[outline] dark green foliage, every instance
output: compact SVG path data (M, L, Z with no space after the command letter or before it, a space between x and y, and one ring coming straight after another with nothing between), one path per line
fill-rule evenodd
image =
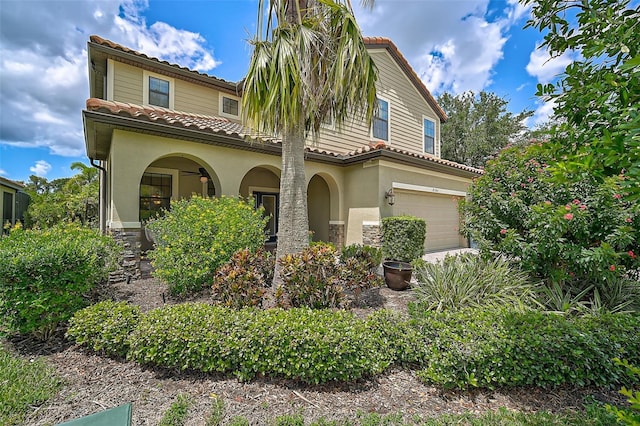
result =
M536 312L512 312L501 310L482 310L472 309L455 312L430 313L418 310L413 306L414 326L430 343L424 369L418 373L422 380L447 387L464 387L469 385L483 387L510 386L554 386L566 384L577 386L599 385L608 386L627 384L633 381L622 368L610 362L614 357L625 357L634 362L640 361L640 316L618 314L595 316L574 317Z
M410 262L416 259L421 258L424 253L424 243L426 235L426 224L424 220L413 216L396 216L392 217L387 217L382 219L383 258L389 260L394 260L406 262Z
M56 377L54 369L44 363L42 359L30 360L20 358L8 352L0 344L0 425L16 425L25 424L24 419L27 414L33 411L34 407L42 404L55 395L61 386L61 381Z
M356 244L352 244L343 248L341 254L340 263L342 279L346 288L352 291L357 299L362 291L368 289L382 286L384 282L382 277L376 274L376 269L380 264L382 257L382 253L381 249L375 247Z
M155 268L155 275L168 283L170 293L176 297L199 291L212 282L216 269L230 260L234 253L245 248L253 251L264 245L264 227L268 218L263 217L261 209L255 209L253 204L240 199L227 197L211 198L202 198L195 196L190 199L173 202L170 211L148 223L147 227L153 232L157 246L149 255Z
M322 383L335 380L347 381L382 372L392 360L377 338L377 334L369 331L366 322L358 319L348 312L315 311L307 309L275 310L264 311L249 309L233 310L202 304L183 304L154 310L144 315L130 339L130 357L141 363L171 368L192 369L207 372L220 372L233 373L242 380L248 380L258 375L292 378L311 383Z
M212 289L213 298L225 306L237 309L252 306L261 306L267 289L272 284L275 261L273 256L262 248L253 253L248 249L244 249L235 253L229 262L218 269L214 277Z
M386 310L377 310L367 317L367 328L376 335L381 344L385 347L389 355L393 357L393 363L401 365L420 365L428 361L428 347L430 343L427 335L423 334L419 328L412 325L410 319L396 311Z
M100 282L108 278L108 273L117 266L117 255L121 249L110 237L101 236L95 231L72 224L61 224L48 230L14 230L9 237L0 238L0 315L7 329L13 332L32 333L38 338L47 339L60 323L66 321L79 309L87 305L86 295Z
M128 341L129 336L136 327L140 316L140 310L138 306L122 302L104 301L78 311L74 315L70 320L67 337L71 338L79 345L86 346L97 352L101 352L109 356L125 356L129 350Z
M573 181L584 175L594 176L601 181L606 177L624 174L626 178L622 184L636 202L640 197L640 41L638 34L640 27L640 9L636 3L628 0L523 0L524 4L531 5L531 19L526 24L544 33L544 41L539 48L548 50L552 58L577 52L579 56L567 66L557 84L538 85L537 95L554 102L554 112L560 124L555 128L547 145L560 161L552 166L557 179Z
M606 405L606 410L616 416L618 422L630 426L637 426L640 422L640 391L629 389L623 387L620 391L621 394L627 397L628 407L614 407L610 405ZM614 362L618 365L623 367L640 382L640 368L630 365L628 361L615 358Z
M296 254L290 254L283 257L278 260L280 267L280 274L283 284L276 289L276 296L279 306L286 307L300 307L304 306L317 309L343 306L345 302L344 288L340 265L336 259L337 252L333 246L324 244L315 244Z
M525 149L516 147L505 150L486 166L484 175L474 182L462 207L465 233L472 237L484 254L495 253L518 259L522 269L543 280L551 287L556 283L573 298L588 288L582 299L591 305L596 304L596 290L601 301L619 301L619 279L640 267L637 243L640 239L640 203L635 203L626 197L621 177L612 177L600 182L589 176L584 176L572 182L561 182L550 179L549 165L555 160L542 146L533 145ZM604 306L605 310L621 310L619 306ZM629 300L633 298L630 292L621 298Z
M466 92L454 96L448 93L441 94L437 100L449 118L442 126L441 132L442 148L442 158L475 167L483 167L488 157L503 148L527 128L524 124L525 119L533 115L532 111L524 111L516 115L507 111L508 101L498 96L494 93L481 91L480 93Z
M420 259L413 262L414 276L417 282L412 287L417 299L417 303L421 309L441 311L484 306L508 306L515 309L530 308L536 306L535 297L539 286L531 283L527 274L519 270L502 256L494 259L486 259L474 254L467 253L459 256L447 256L439 263L430 263Z
M370 270L379 266L382 260L382 252L380 248L364 245L356 244L352 244L344 247L341 252L341 259L344 263L347 259L354 258L361 262L365 268Z

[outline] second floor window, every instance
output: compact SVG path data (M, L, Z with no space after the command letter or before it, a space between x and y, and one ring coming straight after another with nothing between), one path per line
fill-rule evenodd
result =
M235 116L238 116L239 103L238 100L225 97L223 97L223 111L226 115L227 114Z
M170 104L169 100L170 86L169 81L149 76L149 104L162 107L169 108Z
M373 123L372 135L374 139L377 139L387 141L389 140L389 103L386 101L379 98L377 100L377 108L373 118Z
M435 122L427 118L423 118L423 128L424 148L424 152L430 154L435 154Z

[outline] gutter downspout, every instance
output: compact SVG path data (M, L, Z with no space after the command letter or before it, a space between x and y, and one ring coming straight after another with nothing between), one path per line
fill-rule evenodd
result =
M90 158L90 165L100 170L99 187L100 185L99 196L99 229L102 235L106 233L106 173L106 169L99 164L93 163L97 160Z

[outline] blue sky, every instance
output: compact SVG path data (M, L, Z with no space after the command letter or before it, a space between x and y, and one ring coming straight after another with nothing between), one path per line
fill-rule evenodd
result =
M88 96L86 44L90 35L95 34L155 57L232 81L240 80L246 71L251 51L246 41L254 35L258 0L148 0L36 0L0 0L0 176L24 182L32 174L52 179L74 175L69 165L76 161L89 162L84 153L81 112ZM550 61L547 52L536 49L543 36L534 29L522 30L530 12L514 0L378 0L371 11L356 7L356 15L365 36L382 36L391 38L435 97L445 91L454 93L487 90L509 100L509 109L516 113L528 108L537 112L527 125L544 122L552 108L534 97L536 83L551 81L573 58L563 57Z

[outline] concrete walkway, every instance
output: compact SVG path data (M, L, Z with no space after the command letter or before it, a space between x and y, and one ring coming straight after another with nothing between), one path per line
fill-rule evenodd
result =
M479 250L470 248L462 248L458 249L452 249L441 251L430 252L423 255L423 259L428 262L434 263L442 260L448 255L456 255L466 253L472 253L477 254Z

